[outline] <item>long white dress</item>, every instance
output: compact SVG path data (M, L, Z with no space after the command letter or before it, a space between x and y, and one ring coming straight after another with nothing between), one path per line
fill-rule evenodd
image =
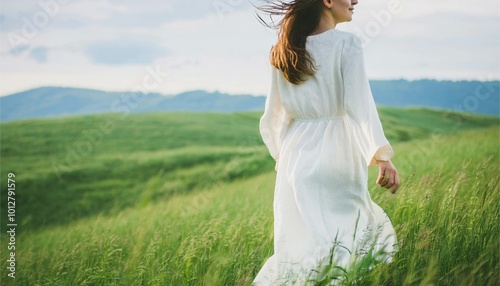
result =
M315 61L317 69L315 74L299 85L290 84L280 71L273 67L271 90L266 100L265 111L260 121L260 133L272 157L278 161L274 200L274 253L265 263L254 280L253 285L302 285L318 264L327 261L334 244L334 263L348 270L356 256L361 256L371 246L375 246L375 250L388 253L387 261L396 249L396 235L389 218L379 206L372 201L368 189L368 167L376 164L376 160L390 160L395 154L384 134L366 75L361 41L355 34L335 29L331 29L320 34L309 36L306 42L306 49Z

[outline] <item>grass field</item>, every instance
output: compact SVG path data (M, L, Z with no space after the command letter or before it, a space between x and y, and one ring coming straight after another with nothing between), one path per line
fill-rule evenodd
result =
M2 285L249 285L267 257L272 254L272 206L274 179L274 165L258 134L258 113L217 114L175 113L158 113L124 116L109 114L49 120L26 120L1 125L1 165L2 216L1 249ZM500 278L499 200L500 140L498 119L423 109L380 108L380 113L386 133L396 152L394 162L400 171L403 184L395 197L374 184L376 170L371 168L370 181L372 198L389 214L395 226L401 246L392 264L379 266L356 282L346 281L350 285L498 285ZM8 172L16 174L16 220L18 224L16 236L16 279L7 277L6 193Z

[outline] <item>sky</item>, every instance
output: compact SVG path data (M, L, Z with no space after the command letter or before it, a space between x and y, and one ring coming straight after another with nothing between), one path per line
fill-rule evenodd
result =
M172 95L191 90L217 91L232 94L267 95L270 84L269 50L276 41L276 31L266 28L257 21L252 3L258 5L260 0L28 0L20 1L0 0L0 96L43 86L58 86L96 89L108 91L143 91ZM495 80L500 79L500 0L473 1L455 0L359 0L351 22L338 24L337 29L354 33L362 38L364 45L365 65L369 79L380 79Z

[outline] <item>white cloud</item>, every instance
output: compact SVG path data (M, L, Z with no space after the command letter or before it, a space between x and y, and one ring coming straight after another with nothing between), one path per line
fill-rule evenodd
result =
M378 79L405 78L409 79L426 78L449 79L500 79L500 28L498 21L500 2L492 0L487 0L480 3L474 3L470 1L454 1L408 0L404 1L390 0L365 2L361 2L356 9L353 23L345 24L348 30L368 39L368 43L365 47L365 59L369 78ZM400 3L396 13L391 13L387 5L391 3Z
M47 55L48 49L45 47L36 47L32 49L29 55L31 58L40 63L45 63L47 60Z
M93 63L111 65L122 65L126 64L137 65L144 65L153 63L158 58L163 56L167 53L165 48L154 42L147 42L143 40L138 41L131 39L130 40L124 39L104 42L97 42L93 43L86 48L86 52L90 57Z
M275 32L266 29L255 19L253 7L245 0L171 0L167 1L153 0L67 0L43 27L35 26L38 31L17 45L11 45L9 34L13 32L22 37L26 24L23 19L33 22L33 15L43 10L36 0L2 2L0 42L1 70L0 95L44 85L76 86L108 90L130 90L144 75L146 66L158 64L171 75L156 91L171 94L193 89L218 90L231 93L267 94L269 82L268 52L275 40ZM357 4L353 22L340 24L337 28L363 35L370 41L365 48L365 58L368 75L373 79L407 78L468 79L500 79L500 28L498 24L500 4L497 0L488 0L477 2L458 0L371 0ZM391 11L388 7L399 3L397 12ZM60 0L42 0L46 3Z

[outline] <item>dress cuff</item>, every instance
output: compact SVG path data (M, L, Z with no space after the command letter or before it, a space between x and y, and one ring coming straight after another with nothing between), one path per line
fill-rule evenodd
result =
M391 145L390 144L386 144L378 149L372 158L372 159L368 167L370 167L377 164L377 161L387 161L391 160L394 155L394 152Z

